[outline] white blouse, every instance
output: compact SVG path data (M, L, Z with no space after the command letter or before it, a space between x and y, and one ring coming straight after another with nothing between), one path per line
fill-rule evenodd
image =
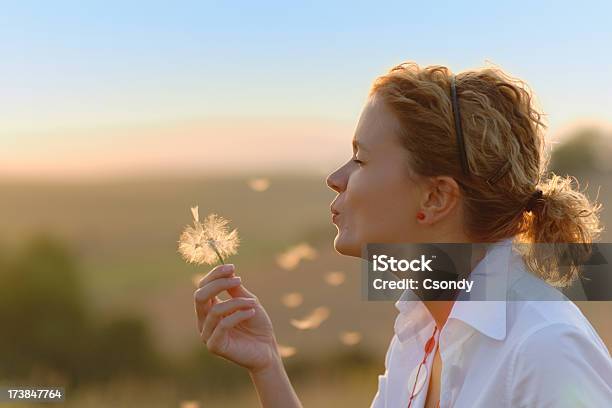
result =
M446 323L436 336L442 362L440 407L472 408L477 407L612 407L612 359L608 350L594 329L572 301L500 300L488 301L456 301ZM423 359L425 343L433 333L435 323L426 306L407 289L395 305L399 312L395 322L394 334L385 358L385 374L378 376L378 389L370 408L388 408L407 407L414 382L410 375ZM528 273L521 256L512 249L512 238L492 245L483 260L477 265L472 274L502 270L504 265L523 273ZM426 361L427 377L420 391L413 400L412 407L424 407L434 355L432 352Z

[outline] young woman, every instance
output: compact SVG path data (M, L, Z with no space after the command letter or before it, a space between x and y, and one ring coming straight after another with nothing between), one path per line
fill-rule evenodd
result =
M333 245L343 255L359 257L364 243L490 243L475 267L494 271L509 263L514 269L525 269L527 264L512 251L513 242L576 243L594 241L600 231L597 206L572 187L571 179L545 175L547 163L542 132L544 127L527 88L498 69L467 71L454 76L443 66L420 67L413 63L402 63L375 80L353 138L353 156L327 179L327 185L339 194L330 207L338 232ZM372 407L612 407L612 361L606 346L576 306L569 301L547 302L537 301L505 302L397 301L399 311L394 332ZM248 369L263 407L297 407L301 405L282 366L270 319L255 295L245 289L231 264L214 268L200 283L195 298L199 332L209 350ZM566 274L540 270L541 276L559 282L570 282L577 270L572 268ZM222 302L215 296L226 290L232 297Z

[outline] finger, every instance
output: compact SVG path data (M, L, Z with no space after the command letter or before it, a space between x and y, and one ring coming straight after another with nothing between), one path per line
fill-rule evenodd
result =
M245 310L239 310L228 316L227 316L220 320L212 334L206 342L207 348L213 352L222 352L223 343L228 331L240 323L247 320L255 315L255 309L249 309Z
M205 319L207 315L209 309L213 307L215 304L219 303L219 298L215 295L210 301L203 305L198 305L197 302L195 306L196 316L196 320L198 333L202 333L203 328Z
M217 304L212 307L206 317L201 332L202 339L205 341L209 338L220 320L238 310L243 309L254 308L257 304L257 300L250 298L233 298Z
M205 302L218 294L223 291L240 285L241 281L241 277L237 276L227 278L220 278L215 280L200 288L195 291L194 296L196 302Z
M245 286L241 284L228 290L229 295L233 297L243 297L257 299L257 296L248 290L247 290Z
M224 290L227 290L240 284L241 282L241 278L236 276L237 277L225 278L219 278L196 290L194 294L194 299L198 316L204 317L211 305L211 299Z
M228 277L232 276L235 272L235 264L225 264L223 265L219 265L214 268L205 276L199 281L198 286L200 288L210 282L223 277ZM249 291L244 287L240 287L238 288L233 288L227 291L233 297L242 297L257 298L253 293Z
M234 264L225 264L223 265L219 265L214 268L201 279L198 284L198 288L202 287L216 279L224 277L230 277L234 273L235 269Z

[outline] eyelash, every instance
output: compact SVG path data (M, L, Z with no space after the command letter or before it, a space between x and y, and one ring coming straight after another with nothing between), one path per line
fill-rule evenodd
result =
M360 166L364 163L360 160L353 158L352 161L356 163Z

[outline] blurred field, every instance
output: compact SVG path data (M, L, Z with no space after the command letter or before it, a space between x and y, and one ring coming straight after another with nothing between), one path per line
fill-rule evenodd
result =
M339 376L335 381L313 382L322 376L307 376L298 382L316 406L327 406L316 398L324 398L332 403L350 398L361 401L370 400L376 389L376 373L381 370L385 351L391 336L395 310L391 303L370 303L361 301L359 266L357 260L338 256L333 249L335 230L329 218L329 205L335 194L325 186L323 177L270 177L270 188L264 192L256 192L249 187L247 178L177 180L141 180L95 184L1 184L2 198L0 213L5 214L2 232L2 245L9 252L18 250L20 244L38 233L50 233L74 251L87 295L97 319L103 321L113 314L129 313L143 316L152 327L157 346L166 354L178 359L187 355L195 348L203 349L196 332L192 299L193 292L192 275L207 270L184 264L176 252L176 241L182 228L190 222L189 206L199 203L201 215L213 211L232 220L232 226L239 229L242 242L238 255L232 258L248 287L258 295L272 318L279 343L296 348L296 355L287 360L317 361L346 350L356 349L368 355L371 363L353 367L356 374ZM149 387L129 380L125 393L100 387L79 390L75 406L95 406L93 399L105 407L105 400L123 395L125 406L144 403L142 395ZM276 262L276 255L299 243L307 243L317 251L316 259L303 261L293 270L283 270ZM318 306L327 306L331 312L329 319L313 330L299 331L288 323L290 319L303 317ZM196 399L207 402L205 406L228 406L222 395L215 397L209 384L202 384L202 392ZM290 292L301 292L304 303L291 310L282 304L281 296ZM339 337L344 330L362 333L362 341L354 346L343 345ZM180 395L172 396L172 384L166 384L166 397L150 397L162 407L180 399ZM346 278L340 286L331 286L324 281L330 271L342 271ZM248 385L243 396L236 400L236 406L250 406L255 395ZM373 375L359 375L364 370Z
M204 392L190 396L190 399L182 399L175 389L169 388L167 383L152 384L129 381L131 382L112 383L104 387L90 388L84 388L77 393L69 396L66 404L61 404L62 407L73 408L105 408L109 407L118 408L128 408L136 406L141 406L149 408L167 408L172 407L181 408L192 407L186 402L197 401L200 408L253 407L260 406L256 394L252 387L243 387L236 391L218 393L213 396ZM376 391L378 370L361 370L355 373L348 372L344 375L330 381L313 378L305 382L293 383L304 407L336 408L348 406L353 407L368 406ZM7 408L38 408L41 404L29 404L20 403L2 405Z
M192 275L207 270L186 265L176 253L176 242L181 229L190 222L189 206L200 204L200 214L215 212L232 220L232 226L239 229L242 242L238 255L231 259L247 286L258 295L271 316L280 343L297 348L295 356L287 358L288 365L294 360L295 383L306 407L367 406L376 391L376 375L382 372L384 355L392 333L396 311L391 302L362 302L358 260L340 256L332 250L335 231L329 216L329 205L335 194L326 187L323 176L270 176L270 188L260 193L248 187L248 178L157 179L73 184L25 183L0 183L2 224L0 244L7 252L18 249L20 244L36 234L50 234L71 248L78 263L78 269L85 286L86 298L100 322L114 314L127 312L142 316L151 327L156 344L163 354L175 359L187 358L194 349L202 349L196 333L192 298L193 290ZM73 391L68 407L176 406L185 398L201 401L205 407L255 406L255 393L239 370L230 375L243 376L237 389L228 391L233 405L228 405L228 397L209 384L202 384L199 393L181 391L175 384L162 383L158 386L132 379L107 385L92 385ZM303 261L295 270L285 270L276 263L276 255L303 241L316 249L317 259ZM611 302L580 305L608 345L612 344L612 328L609 324ZM358 352L365 356L364 364L339 366L338 371L327 376L317 374L317 365L329 355L340 355L345 352ZM329 319L313 330L299 331L288 323L290 319L303 317L317 306L327 306L331 312ZM590 174L580 178L588 181L593 195L601 185L599 200L605 204L612 202L612 185L607 174ZM290 292L301 292L304 302L292 310L281 303L281 296ZM350 347L339 341L343 331L356 331L362 334L362 341ZM326 284L325 275L332 271L343 271L347 278L337 287ZM610 225L612 213L604 206L603 225ZM606 230L602 241L609 242L612 237ZM309 364L306 374L300 375L301 366Z
M176 242L181 229L190 222L189 206L199 203L201 214L216 212L232 220L232 226L239 229L242 242L238 255L231 259L248 286L262 299L277 327L279 342L299 343L299 347L328 347L327 341L336 343L335 331L354 329L361 330L369 329L376 333L385 327L382 316L392 319L393 311L390 304L367 304L360 301L359 266L358 261L337 255L333 249L334 226L330 223L329 204L335 195L325 186L323 178L297 177L293 179L272 178L269 190L261 193L250 190L245 179L141 181L91 185L2 185L3 196L0 212L9 215L3 228L3 239L13 244L38 231L52 231L53 235L67 242L77 253L91 300L100 313L119 308L138 309L149 316L168 351L180 351L196 340L192 306L192 275L208 270L185 264L176 252ZM330 319L315 333L297 333L288 323L289 318L299 316L320 305L327 305L333 309ZM301 242L307 242L319 252L317 259L300 264L296 270L284 271L275 262L276 255ZM304 292L304 304L290 311L280 303L281 294L293 291ZM324 283L324 274L335 269L347 273L347 281L337 288ZM366 342L374 341L376 346L380 345L376 336L366 336ZM321 334L333 328L328 337Z

